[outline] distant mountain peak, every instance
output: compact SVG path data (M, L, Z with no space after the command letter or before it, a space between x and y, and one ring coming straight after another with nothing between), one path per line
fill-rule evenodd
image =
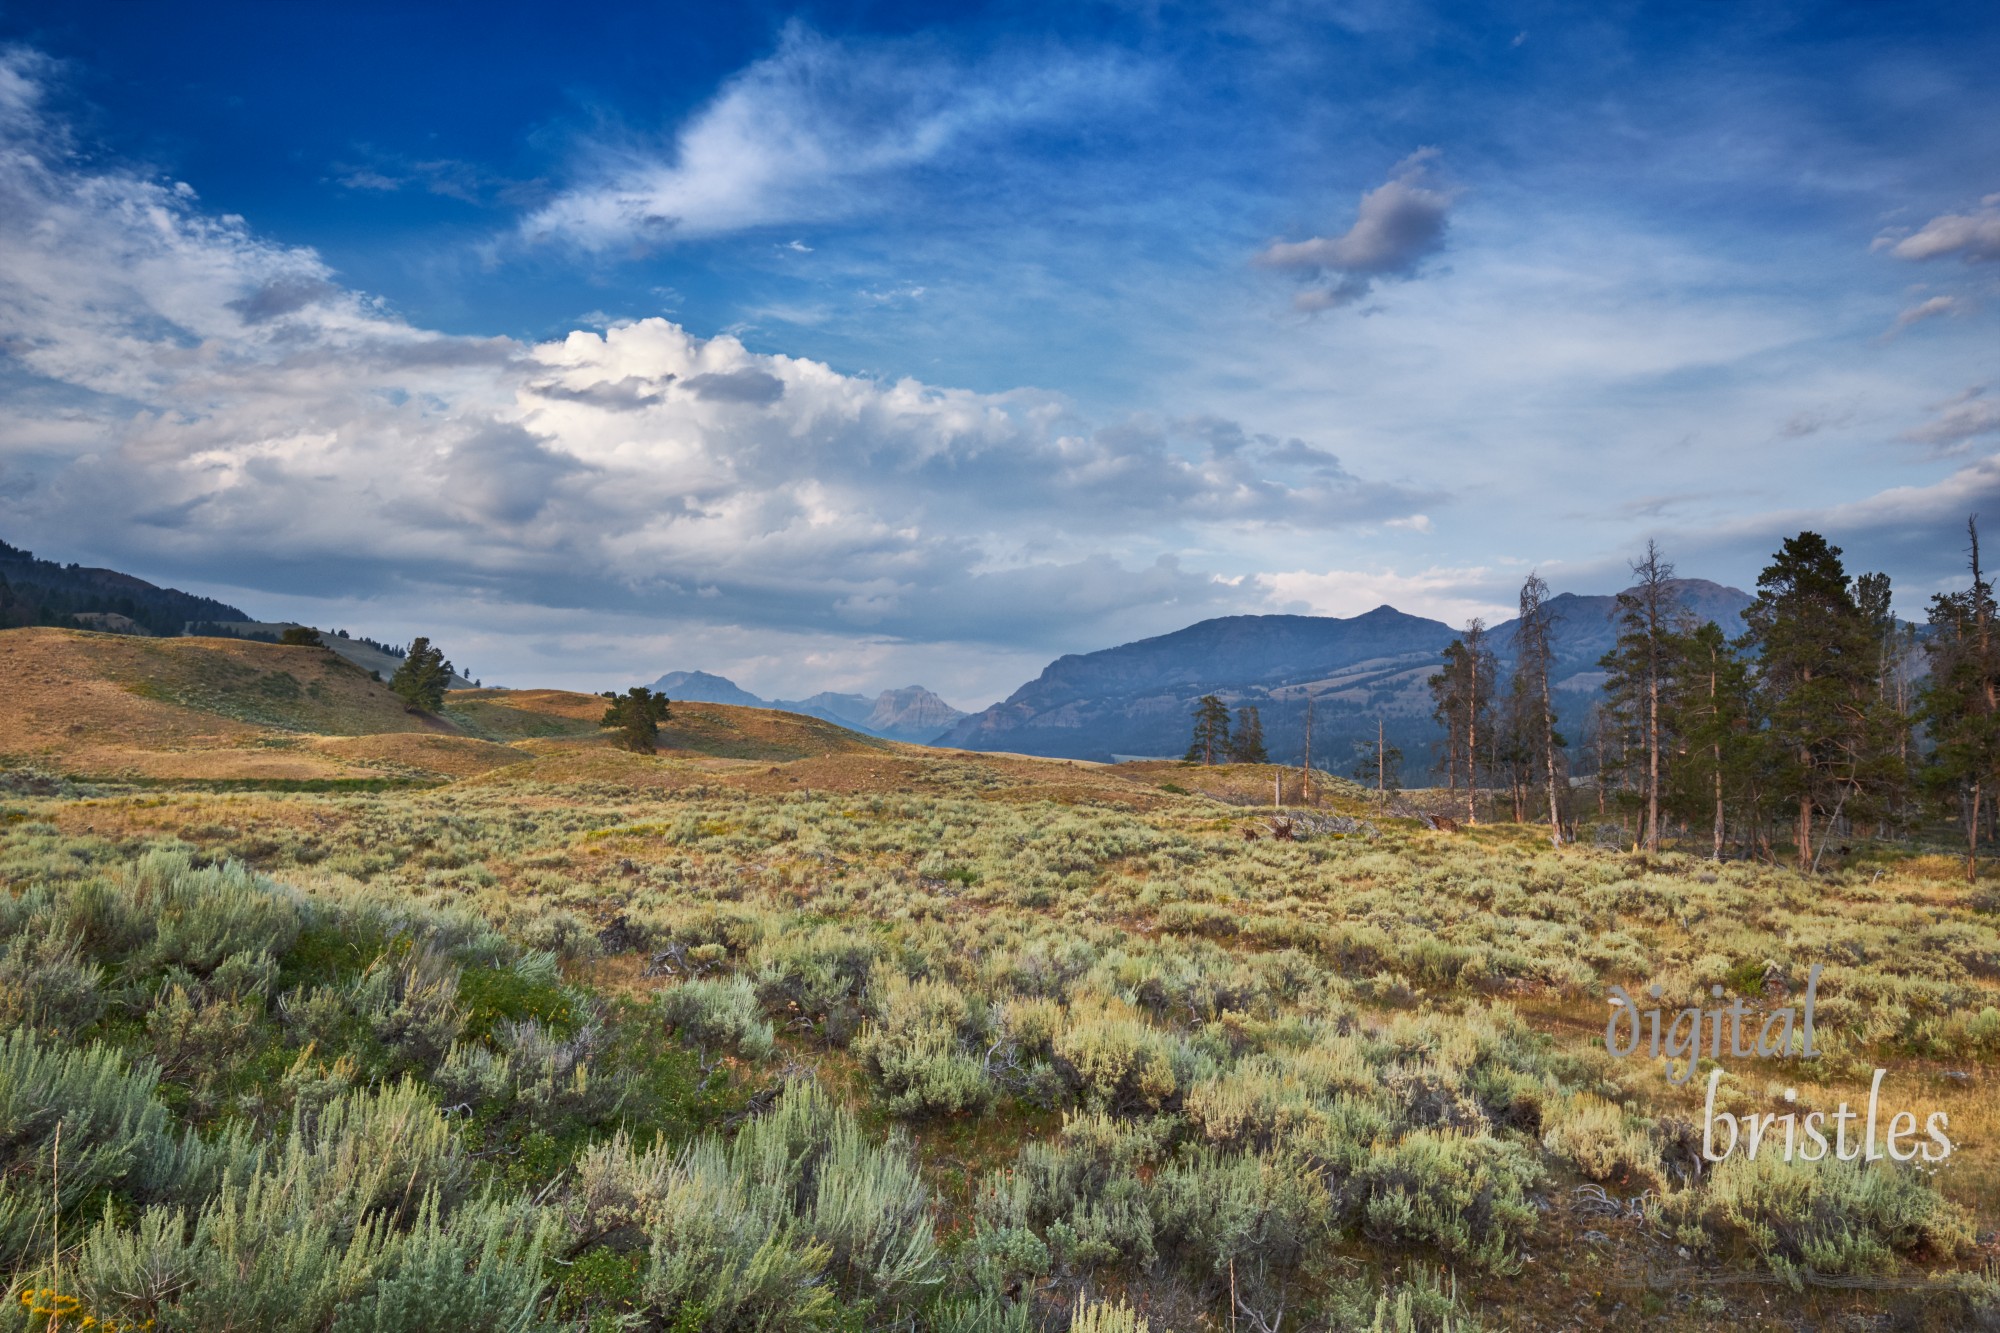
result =
M674 671L661 676L651 687L671 699L769 709L810 716L889 739L927 743L965 716L922 685L912 685L899 690L886 690L874 698L855 693L822 691L800 700L766 700L740 688L728 678L703 671Z

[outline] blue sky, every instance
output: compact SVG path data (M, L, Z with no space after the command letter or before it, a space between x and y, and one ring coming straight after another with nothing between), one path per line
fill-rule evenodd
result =
M1956 576L1965 513L2000 514L2000 97L2000 17L1990 6L1086 5L987 7L170 5L129 1L0 7L0 537L231 598L256 613L436 638L489 680L600 687L699 666L771 695L926 682L963 707L996 699L1052 658L1234 611L1357 613L1383 602L1447 620L1502 615L1528 569L1576 592L1621 587L1624 559L1656 536L1685 573L1748 586L1779 538L1812 525L1897 581L1906 615Z

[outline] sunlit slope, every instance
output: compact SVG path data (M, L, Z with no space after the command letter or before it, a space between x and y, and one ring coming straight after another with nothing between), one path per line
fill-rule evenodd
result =
M214 638L148 638L46 628L0 631L0 755L83 775L303 778L377 774L309 743L311 737L455 732L449 724L410 709L382 683L325 650Z
M597 726L608 705L602 696L553 690L487 690L454 691L448 698L445 714L470 732L492 739L508 741L537 756L537 767L517 775L530 780L653 782L657 758L621 754L611 748L612 735ZM905 748L813 717L767 709L675 701L658 737L658 759L711 759L782 763L810 758L887 755Z

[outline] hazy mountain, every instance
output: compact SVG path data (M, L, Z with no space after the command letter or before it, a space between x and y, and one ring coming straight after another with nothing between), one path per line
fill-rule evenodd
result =
M676 671L665 674L652 684L651 689L672 699L750 707L769 708L774 705L740 688L726 678L699 671L692 672Z
M856 693L820 692L802 700L766 700L740 688L727 679L710 673L675 671L662 676L651 687L673 699L774 709L813 717L889 739L926 743L965 715L920 685L884 692L873 698Z
M1178 756L1187 748L1193 702L1213 692L1235 707L1258 706L1272 759L1296 764L1302 759L1307 696L1313 704L1315 766L1346 772L1359 742L1373 739L1379 716L1389 740L1405 750L1407 774L1414 780L1426 768L1434 735L1427 681L1458 629L1385 606L1355 617L1237 616L1204 621L1173 633L1088 654L1063 656L1004 701L954 724L937 743L964 748L1103 760L1122 755ZM1549 599L1556 620L1557 682L1565 690L1564 721L1574 727L1603 678L1596 662L1616 639L1615 597L1564 594ZM1700 580L1679 581L1683 602L1700 619L1714 619L1733 634L1741 630L1740 612L1752 599L1740 591ZM1515 621L1493 626L1490 641L1504 668L1511 664Z
M862 694L823 691L803 700L773 702L772 707L816 716L848 726L864 728L876 702Z
M897 690L885 691L877 697L865 723L867 729L884 736L926 742L935 738L966 715L924 687L913 685Z

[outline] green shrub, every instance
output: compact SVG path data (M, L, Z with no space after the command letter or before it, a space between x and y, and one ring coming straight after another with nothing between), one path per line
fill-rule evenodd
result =
M929 1197L905 1144L871 1145L851 1116L810 1085L794 1084L770 1112L748 1123L732 1141L706 1135L676 1154L663 1146L635 1156L624 1139L586 1153L565 1211L569 1232L587 1244L629 1234L646 1237L649 1259L642 1292L649 1307L670 1326L690 1329L817 1328L837 1323L836 1294L886 1314L920 1306L940 1284L944 1271L932 1231Z
M753 1061L768 1058L774 1047L774 1032L762 1015L754 986L744 977L732 976L718 979L692 979L658 993L653 1002L664 1023L684 1040L705 1050L730 1049Z
M1645 1125L1616 1106L1586 1093L1557 1100L1542 1142L1550 1152L1573 1165L1586 1179L1616 1184L1630 1193L1666 1190L1666 1174L1659 1147Z
M1831 1275L1880 1273L1892 1269L1898 1255L1924 1255L1947 1260L1968 1251L1973 1239L1972 1223L1964 1211L1941 1197L1921 1172L1887 1163L1866 1164L1829 1158L1816 1162L1765 1155L1754 1158L1732 1156L1714 1169L1706 1191L1670 1196L1670 1215L1698 1217L1713 1233L1738 1235L1777 1272L1797 1284L1802 1270Z
M1107 1011L1074 1018L1052 1043L1056 1064L1079 1100L1126 1114L1160 1110L1174 1095L1179 1085L1173 1065L1173 1046L1167 1037L1139 1020Z
M1070 1325L1070 1333L1150 1333L1150 1323L1123 1302L1089 1302L1079 1293L1076 1310Z
M1541 1167L1520 1143L1445 1131L1420 1130L1376 1151L1356 1174L1355 1183L1361 1192L1361 1224L1366 1235L1380 1242L1431 1245L1447 1256L1504 1274L1516 1268L1515 1249L1538 1216L1527 1192L1541 1180Z
M983 1109L991 1100L994 1092L981 1061L968 1052L965 1045L985 1035L985 1013L948 982L927 979L912 983L897 973L880 977L872 990L876 1019L865 1025L851 1047L889 1113L903 1117L952 1114Z

